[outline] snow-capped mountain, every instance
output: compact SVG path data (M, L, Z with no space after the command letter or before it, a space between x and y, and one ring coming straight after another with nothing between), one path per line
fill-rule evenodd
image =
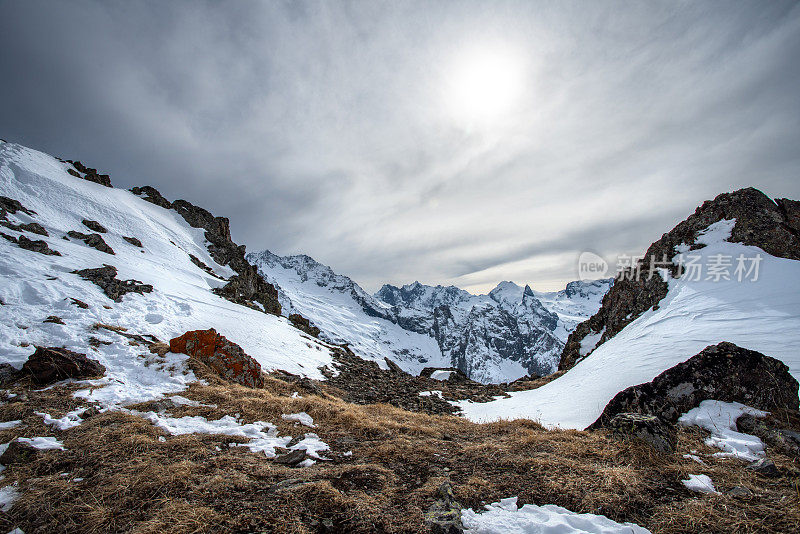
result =
M308 319L319 329L322 338L338 344L348 344L355 353L362 358L375 360L382 366L387 366L383 359L388 357L409 373L417 375L423 367L446 367L450 365L449 359L443 357L435 340L425 334L406 329L398 324L389 307L364 291L361 287L348 277L337 274L330 268L305 255L299 255L282 257L267 251L247 254L247 258L269 282L277 287L284 314L297 313Z
M194 378L178 354L160 362L139 342L132 342L130 336L153 336L165 342L189 330L214 328L239 345L266 370L279 369L314 378L323 378L319 368L332 363L330 348L293 327L285 318L264 311L277 308L269 293L275 290L254 277L254 268L245 263L242 250L229 240L228 222L184 201L168 202L149 187L147 199L111 186L108 177L77 163L66 162L20 145L0 141L0 319L0 363L18 367L32 354L34 345L63 347L89 355L107 368L107 374L85 393L95 401L111 403L142 401L183 387Z
M555 371L567 336L577 323L595 313L611 281L574 282L560 292L535 294L529 287L522 287L510 282L503 282L487 295L475 295L453 286L427 286L418 282L400 287L385 285L372 297L351 279L304 255L281 257L269 251L248 254L247 258L269 282L277 287L284 314L300 313L320 329L322 338L337 343L348 343L357 355L383 363L386 356L409 372L416 373L426 366L457 367L474 380L486 383L511 381L532 373L543 375ZM549 302L552 309L542 303Z
M461 403L466 416L478 422L514 417L530 418L550 426L582 429L594 422L611 399L625 388L646 382L711 345L725 341L782 360L796 379L800 374L800 202L784 199L772 200L753 188L722 195L702 205L695 213L651 246L645 257L661 258L664 253L669 261L650 277L643 266L641 276L618 279L595 315L572 333L563 357L570 361L568 373L535 390L513 393L511 397L484 404Z
M432 336L437 342L443 354L449 358L453 366L459 368L474 380L487 383L513 380L529 374L546 375L556 370L564 342L554 334L558 324L558 316L545 308L528 287L522 288L510 282L504 282L487 295L474 295L452 286L428 286L417 282L401 287L384 285L375 296L390 305L393 313L403 327Z

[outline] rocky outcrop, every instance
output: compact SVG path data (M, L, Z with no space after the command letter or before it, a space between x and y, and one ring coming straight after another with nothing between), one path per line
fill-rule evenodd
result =
M98 222L93 220L83 219L82 224L91 230L95 232L102 233L107 233L107 229Z
M30 216L36 215L35 211L27 209L17 200L4 196L0 196L0 218L6 219L8 213L15 214L18 210Z
M99 174L97 169L87 167L79 161L65 160L66 162L71 164L75 169L67 169L68 173L76 177L108 187L113 187L111 183L110 176L106 174Z
M617 414L630 412L655 416L666 422L675 423L682 414L697 406L704 400L715 400L740 403L763 410L798 410L798 383L791 375L787 366L781 361L727 342L723 342L717 345L710 346L688 360L665 371L650 382L628 388L617 394L607 405L601 415L589 428L607 427Z
M42 240L31 240L22 234L17 238L0 232L0 236L10 242L14 243L21 248L42 254L47 255L61 256L60 252L50 249L48 244Z
M288 319L293 326L298 329L314 337L318 337L320 333L320 329L312 325L309 320L299 314L295 313L289 315Z
M168 209L172 209L172 204L156 189L150 186L144 186L140 187L134 187L130 189L133 194L142 197L142 199L158 206Z
M181 336L170 340L170 352L186 354L208 366L220 376L226 380L250 387L257 388L263 387L264 383L260 364L244 352L241 347L217 333L214 329L208 330L199 330L187 332Z
M667 295L667 285L657 268L665 268L673 277L678 276L679 266L671 260L677 254L676 247L684 243L691 249L703 248L697 241L698 235L712 224L724 220L736 219L729 241L757 247L774 256L792 259L800 259L800 205L797 201L785 199L772 200L759 190L752 188L747 188L730 193L721 194L714 199L704 202L693 214L651 245L636 267L620 273L611 289L604 298L600 310L586 322L580 324L569 337L562 353L559 370L569 369L586 354L581 354L581 343L587 335L602 333L597 345L604 343L649 309L657 305Z
M143 248L142 242L137 238L133 237L126 236L122 236L125 241L134 246L141 248Z
M116 302L121 302L123 296L128 293L132 292L141 294L145 293L149 293L153 291L153 286L133 279L125 280L116 279L117 271L115 267L108 265L104 265L103 267L97 268L72 271L72 274L76 274L85 280L95 283L108 297Z
M85 355L62 348L37 346L35 351L24 364L21 370L22 376L29 376L35 384L42 385L70 378L90 378L102 376L105 372L105 367L98 362L89 358Z
M83 241L86 245L108 254L115 255L115 253L111 247L106 243L100 235L96 233L90 234L85 234L72 230L66 233L69 237Z
M233 302L251 307L271 314L280 315L281 311L277 290L260 276L255 268L245 258L245 245L237 245L231 240L229 220L224 217L215 217L211 213L184 200L177 200L171 205L192 227L205 229L205 238L209 241L208 249L213 259L221 265L229 265L237 274L231 277L224 287L213 290L219 295Z
M15 224L10 222L6 220L0 220L0 225L15 231L22 232L28 232L44 236L49 236L49 234L44 227L39 224L34 222L21 224Z

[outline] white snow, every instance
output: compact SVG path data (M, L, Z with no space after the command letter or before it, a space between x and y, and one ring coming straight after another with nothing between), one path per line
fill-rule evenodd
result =
M0 509L4 512L8 512L11 508L16 500L19 496L18 486L15 482L14 484L3 486L5 487L0 488Z
M704 461L698 456L695 454L685 454L684 453L683 458L688 459L690 459L702 465L706 465Z
M311 428L316 428L313 422L313 418L305 412L299 412L301 413L287 414L283 414L281 418L287 421L292 421Z
M430 378L441 381L447 381L450 377L453 371L440 370L436 370L431 373Z
M758 417L764 417L769 413L735 402L730 403L713 400L704 400L698 407L694 408L679 418L678 423L685 426L696 425L711 432L711 436L706 439L705 443L709 446L721 448L724 452L714 454L714 456L739 458L746 461L754 461L764 457L765 453L765 447L763 443L758 437L741 433L736 430L736 421L742 414L749 414Z
M32 438L20 437L16 439L20 442L25 443L35 448L42 450L66 450L63 444L56 437L34 437Z
M487 505L485 511L479 512L468 509L462 511L462 521L466 534L649 534L648 530L631 523L618 523L602 515L574 513L564 508L553 505L539 506L528 504L518 507L516 496Z
M302 440L289 448L293 450L305 450L307 455L315 459L324 459L318 453L329 450L329 446L325 442L321 440L317 434L313 433L306 433L303 440Z
M596 347L601 338L605 331L604 327L600 332L592 333L588 334L581 340L579 352L580 356L586 356L593 351Z
M719 224L705 234L706 247L692 252L701 255L701 263L707 264L710 257L719 254L752 258L759 254L762 258L758 280L690 280L686 276L670 280L668 294L661 302L658 310L648 310L615 336L601 345L564 375L535 390L509 393L512 397L482 404L467 402L458 403L468 418L479 423L501 419L526 418L537 420L549 427L583 429L595 421L609 401L620 391L628 387L650 381L662 372L688 359L710 345L728 341L749 349L756 350L786 363L795 378L800 378L800 283L800 262L771 256L758 248L723 241L729 234L730 223Z
M1 422L0 425L0 430L8 429L13 428L21 424L21 420L11 420L13 421Z
M433 390L429 391L421 391L418 396L424 397L431 396L442 397L442 391L440 390Z
M43 417L43 422L48 425L52 425L63 431L80 425L82 421L80 415L88 409L86 408L79 408L68 413L64 416L60 418L52 418L49 414L42 412L33 412L37 415Z
M76 397L98 402L104 407L115 407L162 397L183 390L197 378L185 367L185 355L168 354L161 359L112 331L91 329L96 322L125 327L129 333L154 335L165 342L189 330L213 328L240 346L261 364L263 370L279 369L317 379L325 379L318 369L332 362L329 348L294 329L285 318L268 315L228 301L210 292L226 282L193 265L188 254L194 255L223 277L233 274L229 267L216 264L207 251L203 229L191 228L177 212L155 206L122 189L109 188L71 176L66 171L69 165L45 154L10 143L0 142L0 194L17 200L37 214L29 216L19 212L8 216L14 222L39 222L49 233L49 237L28 234L29 239L41 239L63 256L48 256L22 249L0 238L0 297L6 305L0 307L0 362L20 367L33 352L33 345L62 346L98 360L108 370L103 378L85 382L89 387L77 393ZM106 263L118 268L118 279L135 279L154 286L152 294L126 294L120 303L113 302L95 285L70 272L74 270L99 267ZM90 232L81 222L85 218L97 221L109 230L101 236L117 254L110 255L86 246L83 242L62 239L68 231ZM87 345L90 335L112 343L93 349ZM51 314L63 318L65 325L41 322ZM123 235L141 239L143 250L125 241ZM82 310L70 301L70 297L85 301L90 307ZM3 233L15 236L23 234L3 227Z
M689 478L681 481L688 490L707 494L720 494L715 488L710 477L705 475L688 474Z

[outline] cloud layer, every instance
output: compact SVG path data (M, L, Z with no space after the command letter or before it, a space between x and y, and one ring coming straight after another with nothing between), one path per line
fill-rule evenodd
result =
M169 198L184 198L231 218L234 237L253 250L267 248L279 254L306 253L374 290L382 283L443 283L484 292L505 279L552 290L575 278L578 253L588 249L607 257L639 253L708 197L752 184L772 196L800 197L800 8L796 2L230 2L64 2L10 1L0 7L0 137L99 167L119 186L153 184ZM518 97L504 114L482 123L452 107L456 69L486 51L515 59L521 86Z

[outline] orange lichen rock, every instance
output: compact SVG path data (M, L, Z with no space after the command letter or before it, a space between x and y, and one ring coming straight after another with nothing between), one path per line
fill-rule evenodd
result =
M241 347L225 338L213 329L190 331L170 341L170 352L187 354L210 367L224 379L254 388L261 388L264 384L260 364L254 359L245 353Z

